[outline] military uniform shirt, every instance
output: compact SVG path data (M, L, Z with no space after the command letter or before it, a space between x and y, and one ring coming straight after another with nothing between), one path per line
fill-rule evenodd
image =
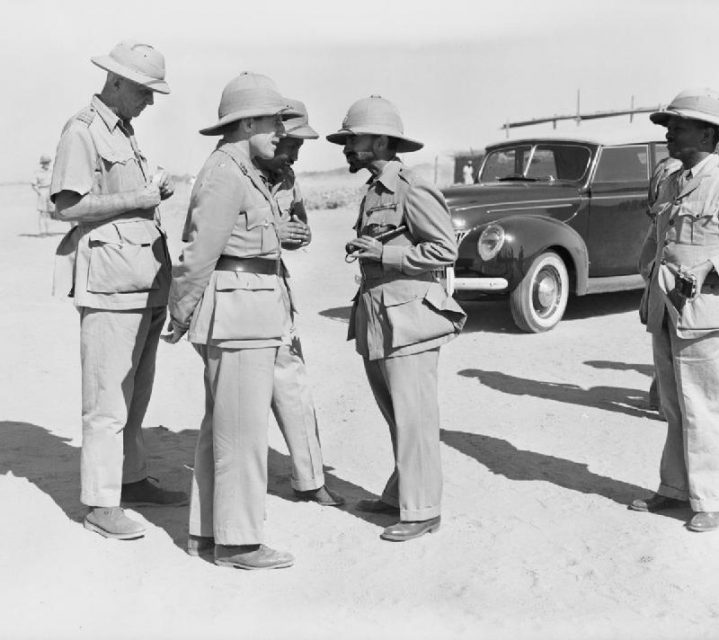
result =
M58 263L58 269L72 269L71 284L76 306L120 310L166 306L170 280L170 261L157 210L152 208L131 210L102 221L84 222L80 218L76 227L65 237L58 251L70 256L70 260ZM71 118L65 126L58 146L50 190L52 199L62 191L71 191L83 196L87 194L106 195L143 189L147 182L147 162L137 147L131 125L120 120L117 115L102 102L98 96L94 96L90 105ZM63 290L57 294L68 295L71 291ZM61 273L55 280L63 280Z

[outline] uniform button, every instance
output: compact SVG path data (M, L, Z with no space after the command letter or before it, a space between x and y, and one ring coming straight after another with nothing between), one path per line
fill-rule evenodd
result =
M666 246L670 244L670 241L669 240L665 240L663 243L665 247Z
M267 221L264 222L264 227L268 227L269 226L269 222Z
M672 226L675 224L675 220L673 218L669 221L669 225L673 225Z
M660 262L661 265L666 265L667 263L666 259L662 259Z

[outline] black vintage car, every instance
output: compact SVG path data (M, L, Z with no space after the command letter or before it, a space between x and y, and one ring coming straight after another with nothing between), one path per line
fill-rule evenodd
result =
M644 284L637 272L638 255L649 224L646 212L648 184L654 165L667 156L663 129L629 128L622 132L591 135L551 135L517 139L488 146L475 184L444 189L459 243L459 255L453 269L447 271L447 285L459 301L495 294L508 294L513 318L519 329L538 333L552 328L562 319L569 294L580 295L640 288Z

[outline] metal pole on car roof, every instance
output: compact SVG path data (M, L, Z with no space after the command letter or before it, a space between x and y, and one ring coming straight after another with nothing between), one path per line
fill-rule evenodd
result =
M631 123L633 122L634 108L634 95L631 96L630 107L629 122Z
M577 108L576 115L576 123L578 127L581 123L582 117L581 119L580 102L580 89L577 89L576 110Z

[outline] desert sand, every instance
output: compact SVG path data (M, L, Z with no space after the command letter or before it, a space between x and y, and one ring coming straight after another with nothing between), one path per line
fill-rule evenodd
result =
M66 225L53 223L53 236L37 237L33 193L28 185L0 186L0 425L0 498L3 540L0 549L0 637L4 639L136 640L241 638L251 640L440 640L719 639L719 533L695 534L684 529L689 511L657 515L630 512L625 505L655 488L666 425L646 405L652 367L649 338L637 318L638 292L571 300L566 319L549 334L519 334L504 302L471 303L466 331L442 350L440 362L441 439L445 479L442 530L407 543L383 542L377 535L393 518L358 513L352 504L379 493L392 466L389 435L370 393L359 358L345 338L356 269L342 260L355 215L351 207L310 212L314 238L309 248L287 255L301 312L298 320L320 423L328 484L349 500L346 509L324 508L295 500L290 487L287 451L275 423L271 422L270 479L267 501L267 544L296 555L294 568L263 572L222 569L185 553L187 507L138 509L131 514L147 522L147 537L131 542L107 540L82 528L83 507L79 502L80 387L77 313L71 304L49 296L54 250ZM166 488L189 488L194 443L203 410L202 366L189 342L160 345L155 393L145 422L152 474ZM188 188L184 187L162 207L174 257L179 252Z

